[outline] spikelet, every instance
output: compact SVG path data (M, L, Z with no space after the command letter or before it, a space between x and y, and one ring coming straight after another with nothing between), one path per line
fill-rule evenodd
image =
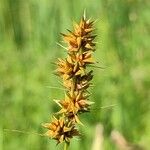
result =
M66 89L65 98L61 100L55 100L56 103L60 106L60 110L56 113L58 117L58 120L55 116L51 123L47 123L43 125L44 127L48 129L48 130L45 134L45 135L54 139L59 143L64 142L62 141L67 142L69 143L71 138L75 136L79 136L80 134L76 127L77 124L82 124L78 116L82 113L88 112L90 111L90 107L93 102L89 101L89 96L88 89L91 84L92 84L91 81L93 77L93 70L87 71L87 66L90 64L94 64L95 62L92 56L92 55L95 50L95 45L94 40L96 36L92 33L94 29L93 26L94 21L87 20L84 15L81 20L79 24L75 23L74 24L74 30L72 31L68 30L68 34L65 34L61 33L62 37L63 35L63 39L67 44L67 52L68 56L64 59L59 58L56 64L57 64L56 74L62 79L63 83L63 85Z
M51 123L47 123L43 124L43 127L47 128L49 130L44 134L47 136L52 138L53 139L57 140L57 142L58 144L64 141L66 142L70 142L70 139L74 136L80 135L79 134L79 133L77 129L75 128L75 124L71 121L65 121L64 118L57 119L54 117L52 118L54 118L52 122Z

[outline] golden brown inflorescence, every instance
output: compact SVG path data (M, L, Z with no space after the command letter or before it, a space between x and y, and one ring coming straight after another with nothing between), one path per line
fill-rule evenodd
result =
M74 135L75 136L79 135L79 133L77 129L76 130L75 125L73 121L68 121L70 120L66 121L63 117L58 119L57 120L54 116L53 118L54 118L52 122L51 123L47 123L43 124L44 127L48 129L48 130L45 134L45 135L54 139L57 140L58 143L60 143L64 141L66 142L70 142L70 137L71 139Z
M93 29L94 31L93 24L95 22L85 19L87 18L83 17L80 22L79 24L74 23L74 31L72 31L68 30L69 34L62 34L64 40L67 44L67 58L63 59L58 59L56 72L58 76L62 79L63 83L64 86L66 90L65 97L64 99L55 101L60 107L60 111L56 113L56 114L58 118L57 120L54 116L54 120L50 123L47 123L43 125L43 126L47 128L48 130L45 135L54 139L59 143L63 142L64 141L69 143L71 138L74 136L78 136L80 135L76 127L77 124L82 124L79 118L79 114L90 111L90 107L92 103L92 102L89 101L89 94L88 89L91 84L90 80L91 81L93 77L92 73L94 72L92 70L88 71L86 67L90 64L94 64L95 62L93 59L92 55L95 50L95 45L94 40L96 36L92 34Z

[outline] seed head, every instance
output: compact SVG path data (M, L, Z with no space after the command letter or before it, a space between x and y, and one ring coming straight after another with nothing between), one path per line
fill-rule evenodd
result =
M58 144L59 143L62 143L63 141L70 142L70 139L74 136L78 136L79 134L78 130L75 128L75 124L71 121L65 121L64 118L57 119L54 117L53 121L51 123L47 123L43 124L43 127L47 128L49 130L44 134L47 136L51 138L56 140Z
M64 38L64 40L68 45L69 49L68 47L69 52L74 52L74 51L76 52L80 50L81 49L83 49L85 51L92 50L93 52L95 44L93 41L95 39L96 35L93 35L91 34L94 29L93 28L93 21L87 20L83 17L80 22L79 24L75 23L74 24L74 32L73 32L69 30L68 29L69 33L69 34L65 35L67 34L62 34Z
M93 25L93 21L87 20L86 21L85 15L81 20L79 24L74 23L74 30L72 31L68 30L69 34L62 34L64 41L67 43L68 47L66 48L68 56L64 59L58 59L56 72L58 76L62 79L64 88L65 88L65 98L61 100L55 100L56 103L60 106L60 110L56 114L58 115L59 119L54 118L52 122L50 123L44 124L43 126L48 129L48 130L45 135L52 138L53 139L57 140L58 144L64 141L66 142L70 142L70 139L75 136L80 136L79 131L75 128L77 123L78 124L82 124L78 116L82 113L89 112L90 110L90 106L94 103L89 101L89 94L88 89L92 83L91 82L91 81L93 77L93 71L92 70L88 71L87 68L89 64L94 64L95 62L92 55L95 49L95 45L94 40L96 36L97 35L93 35L92 31L94 30Z

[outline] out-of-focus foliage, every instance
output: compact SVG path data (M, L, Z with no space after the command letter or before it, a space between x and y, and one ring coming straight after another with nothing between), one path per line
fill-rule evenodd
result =
M92 68L95 72L94 81L94 86L91 90L92 94L91 99L95 104L91 113L82 116L85 126L80 128L83 134L81 138L72 140L71 150L90 150L94 136L93 131L97 123L101 122L104 126L105 140L104 145L106 150L114 150L116 149L110 138L110 134L113 129L118 129L131 143L138 143L149 149L150 135L150 107L150 64L149 50L150 44L150 10L149 0L72 0L0 0L0 111L0 150L13 150L17 149L24 150L48 150L61 149L61 145L56 147L54 142L46 138L33 134L33 132L44 133L40 123L48 121L52 113L58 109L55 105L52 99L61 99L63 96L63 90L51 88L52 86L62 88L58 78L53 75L56 66L52 63L59 57L63 57L65 53L63 49L55 44L61 41L60 32L65 32L67 28L71 28L73 20L79 21L84 9L86 8L88 16L98 20L96 24L96 33L98 34L97 43L97 49L95 56L99 66L104 67L104 69ZM30 133L21 133L5 130L4 129L14 130L15 129ZM114 107L100 108L104 106L115 105Z

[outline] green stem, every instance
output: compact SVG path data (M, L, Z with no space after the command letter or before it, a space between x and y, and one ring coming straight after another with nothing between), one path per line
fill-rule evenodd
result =
M64 146L64 150L69 150L68 147L69 147L69 143L67 142L65 142Z

